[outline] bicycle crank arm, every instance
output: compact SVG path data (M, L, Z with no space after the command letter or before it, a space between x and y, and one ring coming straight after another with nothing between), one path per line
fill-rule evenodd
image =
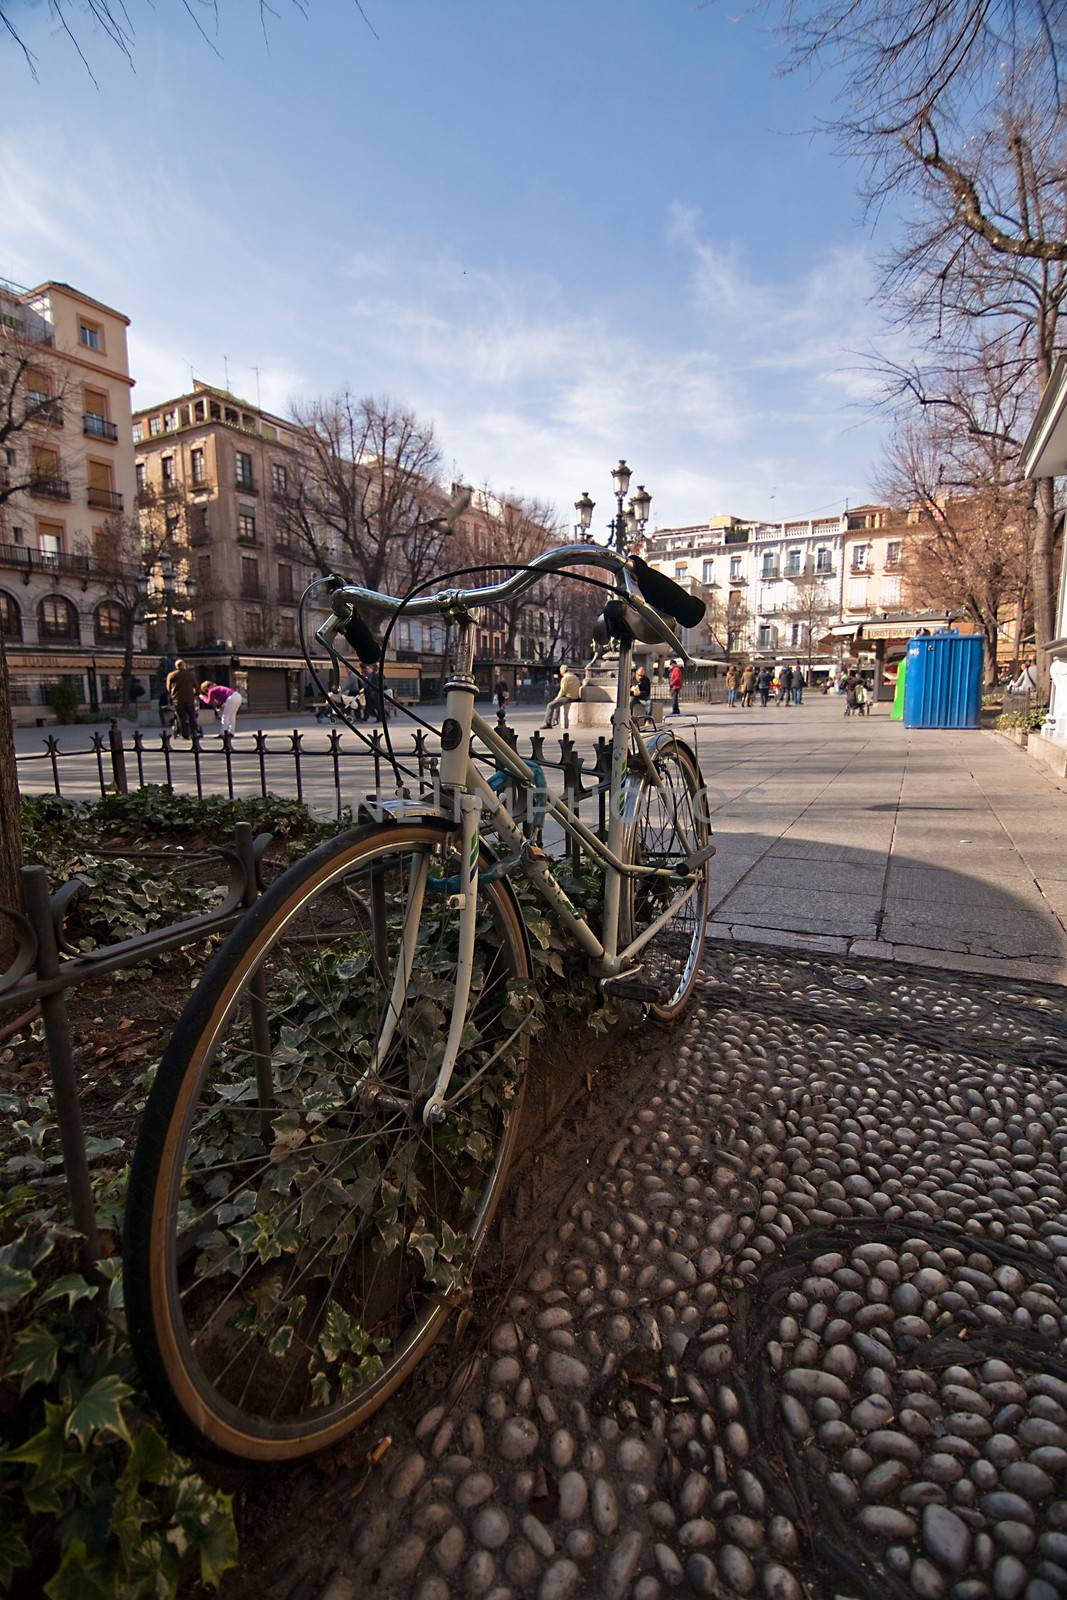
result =
M640 969L632 969L600 981L601 991L608 997L632 1000L645 1004L665 1004L669 998L669 993L665 986L645 976Z

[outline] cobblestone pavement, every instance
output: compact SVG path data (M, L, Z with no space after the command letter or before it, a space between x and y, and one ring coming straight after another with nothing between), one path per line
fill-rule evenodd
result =
M230 1593L279 1600L444 1600L457 1596L657 1600L662 1595L1044 1600L1067 1594L1067 1025L1057 990L792 955L770 964L762 952L718 948L709 959L691 1016L673 1037L641 1031L617 1073L602 1071L569 1127L558 1128L516 1182L493 1306L457 1343L434 1351L417 1389L382 1413L333 1477L277 1497L270 1535ZM386 1434L393 1442L367 1474L367 1452Z

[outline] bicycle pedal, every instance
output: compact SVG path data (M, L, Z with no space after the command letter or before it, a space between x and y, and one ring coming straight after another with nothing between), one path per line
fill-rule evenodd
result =
M637 968L602 980L600 986L603 993L611 997L632 1000L648 1004L663 1004L669 999L669 993L665 986L648 977Z

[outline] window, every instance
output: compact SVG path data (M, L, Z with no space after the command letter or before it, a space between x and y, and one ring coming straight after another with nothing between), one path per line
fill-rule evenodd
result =
M741 568L742 564L741 557L737 556L733 556L730 560L730 581L735 582L741 580Z
M760 649L765 649L772 648L776 643L776 630L774 626L769 624L761 624L758 631L758 645Z
M0 591L0 637L12 641L20 640L22 636L21 619L20 609L15 599L9 594L4 591Z
M149 436L152 437L158 436L162 430L162 423L159 416L149 418L148 425Z
M676 581L683 581L687 578L688 568L686 563L676 563L674 574Z
M95 637L98 644L118 643L124 640L125 613L122 606L114 601L104 601L97 608L95 614Z
M202 593L210 592L211 576L211 558L209 554L203 554L198 557L197 566L197 579L198 587Z
M775 552L768 551L763 553L761 576L765 578L772 578L777 576L776 556Z
M241 560L241 574L242 592L248 595L255 595L259 593L260 584L258 558L245 556Z
M901 553L901 543L898 541L891 541L887 543L886 552L886 566L894 566L899 564Z
M58 559L62 549L63 531L63 524L38 523L38 548L44 564L52 566L58 566Z
M144 436L143 425L141 421L133 422L132 429L132 438L134 443L139 443L143 441Z
M75 608L69 600L61 596L48 596L41 600L38 607L38 631L40 639L70 642L76 643L79 639L78 615Z
M884 608L897 607L901 604L901 578L897 576L883 578L881 586L881 602Z
M199 617L200 624L199 635L201 643L213 643L216 637L215 628L215 615L213 609L200 610Z
M228 407L224 407L224 418L226 422L236 425L239 423L239 415L236 408Z
M161 459L162 480L164 488L173 487L175 482L174 463L174 458L171 456L163 456Z
M802 624L795 622L791 624L790 637L791 646L796 647L802 643Z
M241 642L247 646L263 646L263 632L262 613L256 608L247 608L242 613L242 628L243 638Z
M290 600L294 599L293 580L293 570L290 564L281 563L278 567L278 595L281 600Z
M799 574L801 570L801 552L800 548L792 548L787 552L786 571L787 575L794 576Z
M852 555L852 566L858 570L865 570L867 566L869 546L865 545L858 545L853 548Z
M254 543L256 539L256 520L254 513L243 512L238 514L238 538L243 542Z
M81 319L79 326L79 335L82 346L94 350L102 350L103 344L102 332L99 325Z
M253 485L252 457L249 453L237 451L235 455L235 480L238 488L251 489Z
M705 585L711 585L714 581L714 562L711 560L704 560L702 570L702 580ZM545 631L542 624L542 632Z
M209 415L212 420L221 420L221 408L217 402L211 401L209 404Z
M278 628L279 644L288 647L295 646L296 642L295 625L294 616L290 613L282 613L279 617Z
M194 447L191 451L190 456L192 481L194 485L203 483L205 479L205 466L204 451L202 447Z
M817 549L816 566L817 573L828 573L832 571L832 551L823 545Z
M175 408L163 414L163 428L164 432L176 431L178 426L178 413Z
M199 421L205 420L206 415L205 404L203 400L199 400L194 403L193 412L195 419Z
M273 489L278 493L286 493L288 486L288 478L287 467L280 463L272 463L272 481Z

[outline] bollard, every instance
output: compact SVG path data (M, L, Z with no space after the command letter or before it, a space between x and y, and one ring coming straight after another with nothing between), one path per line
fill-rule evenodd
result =
M128 786L123 739L116 720L112 719L109 724L108 736L114 785L117 794L128 794Z
M54 1096L55 1109L60 1132L64 1168L74 1227L83 1236L79 1254L87 1271L99 1257L99 1239L92 1195L65 993L61 990L40 1000ZM45 980L55 977L61 968L51 906L48 877L45 869L38 865L21 868L23 906L37 940L36 975Z

